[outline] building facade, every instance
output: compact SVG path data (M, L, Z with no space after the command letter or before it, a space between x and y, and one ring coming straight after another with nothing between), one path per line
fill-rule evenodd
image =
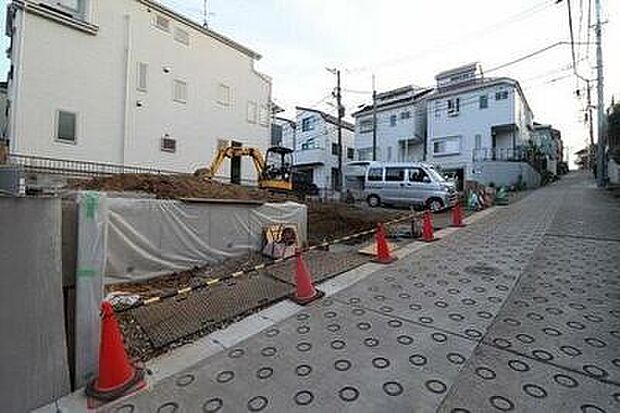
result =
M13 0L8 7L7 34L11 37L8 97L10 104L7 133L12 153L189 172L209 164L217 149L231 144L256 147L264 151L270 144L270 115L271 79L255 70L254 64L261 57L257 53L151 0L40 0L36 2ZM250 159L240 162L242 179L256 181L256 175ZM221 174L232 173L229 163Z
M423 97L431 91L407 86L378 94L376 98L376 115L377 119L376 132L376 160L388 162L421 161L425 159L426 125L426 103ZM353 115L355 122L355 146L357 154L357 160L364 161L373 160L373 105L367 105Z
M532 135L532 141L543 153L546 159L546 170L556 175L558 174L558 163L562 162L563 150L563 145L560 131L554 128L550 125L546 125L534 123L534 131Z
M296 107L296 124L295 133L287 139L283 139L283 145L294 149L293 157L295 170L300 173L306 175L307 181L315 184L323 195L328 195L336 190L338 177L338 118L312 108ZM343 165L355 159L354 134L354 127L351 123L342 121L342 140L343 152L342 161Z
M478 180L476 175L480 173L481 163L492 161L518 161L523 145L530 140L533 129L533 114L518 82L509 78L483 78L479 64L470 64L443 72L436 76L437 85L435 90L427 96L427 162L440 167L444 170L453 172L462 180Z
M272 120L272 138L271 142L272 146L280 146L287 147L292 149L295 148L296 138L296 130L297 126L295 121L281 117L276 116Z

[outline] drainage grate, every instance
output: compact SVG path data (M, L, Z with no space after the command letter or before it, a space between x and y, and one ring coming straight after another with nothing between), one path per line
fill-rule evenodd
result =
M179 296L173 299L164 300L160 303L135 309L130 312L148 337L155 348L160 348L177 340L238 316L278 300L290 294L293 290L291 286L261 274L252 274L219 284L215 287L195 292L186 296Z

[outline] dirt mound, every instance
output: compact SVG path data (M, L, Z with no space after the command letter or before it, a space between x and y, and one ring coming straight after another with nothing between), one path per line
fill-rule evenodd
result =
M221 183L216 181L208 181L189 175L165 175L143 174L123 174L107 177L97 177L87 180L73 180L68 186L72 189L94 190L105 191L135 191L153 194L158 198L167 199L191 198L233 199L268 201L282 201L287 199L286 195L274 194L265 190Z

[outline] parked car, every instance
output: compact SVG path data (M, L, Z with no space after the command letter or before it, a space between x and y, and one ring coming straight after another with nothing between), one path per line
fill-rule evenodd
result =
M369 206L376 207L385 204L391 205L422 206L437 211L454 205L458 195L454 183L446 181L432 166L422 163L393 163L373 162L368 167L365 178L364 195Z

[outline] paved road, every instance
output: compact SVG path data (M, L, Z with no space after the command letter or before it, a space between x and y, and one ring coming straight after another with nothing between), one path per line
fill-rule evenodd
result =
M292 411L415 412L618 412L620 407L620 202L608 193L597 191L584 175L574 174L472 225L405 258L243 342L226 353L218 354L110 408L110 411L195 412Z

